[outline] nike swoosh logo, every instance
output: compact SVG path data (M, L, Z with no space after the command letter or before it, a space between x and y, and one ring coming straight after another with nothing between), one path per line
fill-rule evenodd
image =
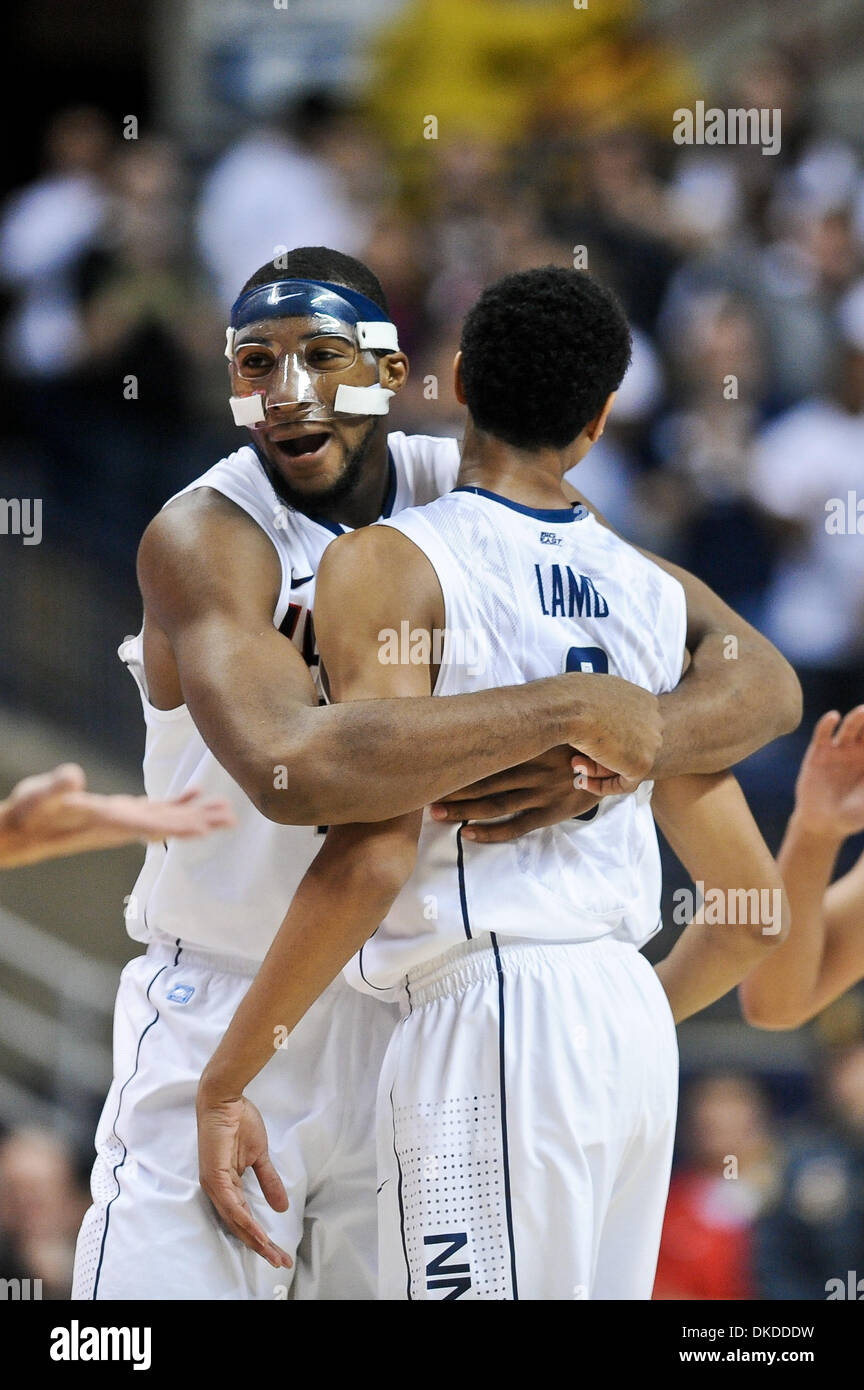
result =
M297 579L292 579L291 586L292 590L305 584L314 578L314 574Z

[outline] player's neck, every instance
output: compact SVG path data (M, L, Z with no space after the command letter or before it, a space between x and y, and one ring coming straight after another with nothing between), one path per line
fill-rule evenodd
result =
M390 474L389 459L385 443L381 458L369 458L365 461L363 475L357 484L347 496L322 509L321 514L328 520L354 529L371 524L382 515L390 486Z
M561 454L553 449L533 451L516 449L488 435L475 430L469 423L466 433L457 485L478 487L524 506L540 509L555 509L569 506L570 502L561 487L564 468Z

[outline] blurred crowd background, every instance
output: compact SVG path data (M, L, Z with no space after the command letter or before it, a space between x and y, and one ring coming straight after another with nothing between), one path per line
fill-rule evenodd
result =
M541 264L583 264L619 291L634 325L634 358L604 439L572 479L627 536L691 568L778 644L800 672L807 702L803 728L746 763L740 775L771 846L781 838L802 753L817 715L864 701L864 535L854 534L857 500L864 497L864 15L852 0L800 3L609 0L580 9L561 0L293 0L187 0L113 8L104 0L69 8L11 4L20 72L41 97L11 141L15 175L0 212L0 495L43 499L43 539L37 547L0 535L0 770L5 780L79 751L96 788L136 784L143 739L136 698L114 652L140 619L133 559L142 528L167 497L241 442L229 418L223 346L227 310L248 275L283 246L328 244L364 258L382 279L413 373L392 414L393 429L459 435L463 420L450 383L462 317L482 286L505 271ZM681 1030L683 1093L679 1146L657 1286L658 1298L825 1298L825 1280L864 1267L864 1005L854 992L799 1034L754 1034L730 998ZM45 1294L63 1297L106 1069L110 984L132 947L123 934L122 902L137 868L134 854L6 875L0 975L0 1275L43 1277ZM704 104L781 111L780 149L675 144L673 112ZM829 499L843 502L851 535L826 528ZM688 880L669 858L668 891Z

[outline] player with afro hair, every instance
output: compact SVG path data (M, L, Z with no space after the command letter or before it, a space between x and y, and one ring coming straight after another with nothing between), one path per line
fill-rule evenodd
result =
M523 449L565 449L601 411L609 395L619 387L631 358L631 339L626 317L615 295L584 271L549 266L506 275L484 291L466 317L461 338L461 381L474 425L513 447Z

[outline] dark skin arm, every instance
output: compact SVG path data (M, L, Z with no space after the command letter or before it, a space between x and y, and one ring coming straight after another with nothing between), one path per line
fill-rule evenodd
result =
M797 729L802 716L801 686L792 666L772 644L693 574L643 549L641 553L681 583L687 599L687 646L692 661L675 690L663 697L665 739L651 774L654 779L690 774L723 772L776 738ZM565 483L563 489L584 505L608 528L609 523L581 494Z
M299 887L270 950L202 1076L197 1101L200 1182L229 1231L277 1268L291 1264L288 1254L272 1242L252 1214L241 1183L245 1169L252 1168L268 1203L278 1212L287 1208L287 1193L268 1155L266 1131L259 1110L242 1093L274 1053L274 1040L290 1033L318 996L379 926L414 867L422 813L414 812L376 825L362 824L333 826ZM424 664L384 664L378 661L378 632L407 618L412 629L433 630L444 626L444 607L438 581L426 557L407 539L389 528L370 528L340 539L333 547L337 563L329 563L329 551L320 569L316 601L320 648L333 698L359 703L396 699L406 704L430 695L435 673ZM393 578L395 573L401 580L397 598Z
M332 824L379 819L413 810L473 781L568 741L624 775L645 775L656 757L663 731L656 698L615 677L570 674L531 684L439 699L371 701L319 708L311 677L296 647L273 627L272 617L282 577L276 551L261 529L240 509L217 493L202 489L170 504L147 528L139 553L139 579L145 604L144 655L151 700L165 710L185 702L208 746L261 812L274 821L293 824Z

